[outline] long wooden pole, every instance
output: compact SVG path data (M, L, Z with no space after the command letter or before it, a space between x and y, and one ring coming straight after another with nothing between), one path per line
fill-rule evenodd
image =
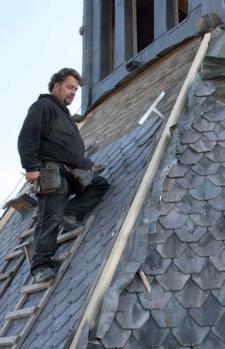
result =
M178 96L156 148L145 174L120 231L106 263L87 307L81 320L73 340L69 349L76 349L77 342L82 328L86 320L88 320L89 326L92 327L101 304L104 295L110 284L117 266L119 262L133 227L139 214L148 193L152 184L166 147L171 137L170 128L175 125L183 108L191 85L199 69L206 54L211 36L211 33L206 33L204 37L190 69Z

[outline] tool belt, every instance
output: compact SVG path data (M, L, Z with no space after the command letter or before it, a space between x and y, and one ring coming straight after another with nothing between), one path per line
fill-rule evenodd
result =
M40 175L38 179L39 189L38 187L38 192L39 194L44 193L49 193L54 192L60 189L62 182L61 171L62 165L57 163L51 162L44 162L42 168L40 168Z

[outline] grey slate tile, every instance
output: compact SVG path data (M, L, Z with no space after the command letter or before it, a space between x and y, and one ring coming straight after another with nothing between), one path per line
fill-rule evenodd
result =
M163 349L181 349L180 345L179 344L175 337L170 333L165 339L163 343Z
M214 97L210 96L209 97L208 96L202 104L201 107L202 112L205 113L206 113L212 110L215 106L217 102L217 101Z
M199 257L188 247L185 251L179 258L175 258L174 261L175 265L177 266L179 270L186 274L200 273L206 263L207 259L203 257Z
M209 332L209 327L202 327L200 326L193 320L187 315L183 319L180 323L178 327L172 329L173 334L177 339L182 346L193 346L201 344L202 342L206 337Z
M225 220L224 216L221 215L219 218L220 219L215 220L214 225L208 228L208 229L213 236L216 240L225 240L225 233L224 228L225 224Z
M160 310L152 310L151 313L152 316L160 328L170 328L178 326L180 322L181 322L186 313L186 311L176 299L175 297L171 297L171 298L164 308Z
M130 305L131 304L136 302L137 300L137 295L135 294L128 293L125 289L120 296L119 298L119 302L117 310L121 312L126 311Z
M196 199L192 199L194 198L190 195L188 193L183 199L182 201L176 204L176 206L183 214L190 215L192 214L204 212L206 205L205 201L199 201Z
M219 196L218 196L214 199L213 200L209 200L209 203L212 208L219 211L224 211L225 209L225 203L224 199L225 191L223 187L221 190L221 192Z
M158 244L157 249L157 250L161 255L164 258L176 258L180 256L183 253L187 246L187 244L180 241L175 234L172 234L164 244Z
M219 271L225 271L225 248L223 248L216 256L212 257L211 258L212 263L214 264Z
M114 321L109 331L106 335L102 341L103 344L106 349L112 348L121 348L125 345L129 338L131 334L131 331L126 330L122 330L122 328L115 322Z
M216 90L215 83L214 85L213 81L200 81L195 87L195 93L194 91L195 96L199 97L204 96L209 96L213 94Z
M208 206L199 214L194 214L190 215L191 219L198 225L203 226L208 226L206 227L213 226L215 223L215 221L219 220L221 216L221 213L215 210L209 206Z
M137 299L135 303L130 303L129 307L127 307L126 311L119 311L117 312L116 319L120 326L124 329L137 329L141 327L149 318L150 314L148 310L143 309L143 308Z
M188 242L194 242L200 240L200 239L205 233L207 228L205 227L200 226L196 226L193 221L189 218L183 226L182 229L179 229L175 230L176 235L178 236L181 241Z
M211 152L205 154L206 157L216 163L224 162L225 160L225 152L223 148L222 146L221 148L221 146L217 144Z
M169 331L168 329L160 329L158 325L156 323L151 317L139 330L134 330L133 333L134 336L142 346L147 347L160 347L165 339L166 336L168 335ZM151 333L150 337L149 333Z
M219 288L221 287L225 279L225 272L219 272L216 268L213 263L209 261L200 274L192 277L195 282L203 289L205 290L209 290Z
M180 201L185 195L187 191L183 189L179 186L178 185L174 185L169 191L165 191L163 194L163 200L166 202L170 202L175 203Z
M205 118L209 121L223 121L225 118L224 112L225 108L225 105L221 102L217 100L213 106L214 107L206 112L205 111L204 118Z
M215 256L224 248L224 244L219 241L216 241L210 232L207 231L204 235L199 241L195 243L191 243L190 245L193 250L197 255L202 257L211 256Z
M196 199L199 200L208 200L213 199L220 194L221 190L221 189L217 187L210 182L206 179L205 178L198 188L190 190L190 195Z
M207 177L210 182L219 187L224 186L225 186L225 179L224 168L222 167L220 167L217 172L216 174L212 175L211 175Z
M144 285L139 276L138 277L137 273L131 282L127 287L126 290L131 293L137 293L135 292L139 293L147 291L146 290Z
M225 347L225 341L223 341L212 333L210 332L209 334L198 348L201 349L210 349L214 348L219 349L224 349Z
M201 136L200 133L199 133L192 129L189 129L187 130L183 133L181 134L180 139L181 143L184 144L193 144L197 142Z
M175 204L170 202L168 203L167 203L162 200L160 203L160 213L163 217L163 215L168 215L171 210L174 209L175 205Z
M199 163L196 164L192 166L192 168L195 172L201 176L211 175L216 174L217 171L220 165L207 158L206 156L203 156L199 162Z
M213 142L208 140L207 138L205 138L198 140L196 143L192 144L190 144L190 148L199 153L203 153L208 152L213 150L217 143L218 142Z
M165 290L169 291L177 290L181 290L189 279L189 277L188 275L184 275L182 272L178 271L176 267L172 265L171 265L163 275L158 275L157 274L156 279Z
M169 171L167 175L170 178L180 178L185 177L183 176L187 173L188 169L184 166L178 163L179 164L176 164L172 165L172 166Z
M216 142L224 141L225 139L225 130L221 127L220 126L220 130L216 131L216 130L203 133L205 134L203 135L211 141L218 141Z
M169 301L171 297L171 292L167 292L162 288L158 282L154 280L151 285L151 289L150 293L146 292L142 293L138 295L140 301L142 305L145 309L163 309L165 306Z
M162 186L162 190L165 191L171 190L175 182L175 179L173 178L166 177L163 182Z
M188 218L189 217L179 212L178 209L174 208L174 209L170 211L170 213L166 216L160 217L159 221L165 229L169 230L172 229L176 229L180 228L184 225Z
M142 345L141 347L140 345L135 338L136 337L131 336L128 341L125 345L123 349L143 349Z
M183 153L183 154L178 156L179 162L184 165L193 165L198 163L203 156L203 154L198 153L188 147ZM216 146L214 149L215 150Z
M217 300L224 306L225 306L225 283L223 283L223 285L218 289L212 290L212 293Z
M201 176L196 175L196 173L190 170L189 170L187 174L182 178L176 179L176 181L182 188L187 189L191 189L198 188L201 183L202 183L204 178Z
M153 243L163 243L172 235L173 231L174 230L170 230L162 231L160 227L160 233L158 228L157 230L157 233L153 233L149 235L149 241Z
M225 311L225 308L222 308L218 301L211 295L210 295L206 301L204 303L199 309L190 309L189 312L190 316L201 326L212 326L216 324L219 320Z
M217 335L224 341L225 341L225 330L224 332L225 324L225 314L224 314L213 329L213 333Z
M148 275L157 275L165 273L171 263L171 260L169 259L162 258L162 257L158 251L154 250L153 249L147 258L145 263L142 268L144 272Z
M201 119L197 121L192 124L192 128L199 132L206 132L213 131L216 125L215 122L211 122L203 118L201 118Z
M209 293L208 291L202 290L190 277L189 279L185 285L181 290L176 292L176 297L185 308L197 308L201 307L201 306L208 297Z

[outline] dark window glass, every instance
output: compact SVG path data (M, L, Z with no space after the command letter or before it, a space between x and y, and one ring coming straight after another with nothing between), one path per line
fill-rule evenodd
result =
M167 0L167 26L168 30L172 29L174 27L184 20L187 17L188 13L188 0Z
M136 7L137 29L137 52L139 52L151 44L154 40L154 0L136 0Z
M114 55L115 33L115 0L102 0L101 3L101 63L100 74L101 74L100 78L103 79L113 71L114 63Z

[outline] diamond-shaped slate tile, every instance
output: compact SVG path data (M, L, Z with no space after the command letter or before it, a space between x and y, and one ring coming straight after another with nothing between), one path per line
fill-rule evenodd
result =
M180 154L179 157L179 161L184 165L193 165L199 162L203 155L204 154L198 153L188 147L181 156Z
M211 141L213 141L214 143L214 141L218 142L223 141L225 140L225 130L222 129L222 126L220 131L216 131L214 128L214 131L206 132L204 134L205 137Z
M135 293L144 292L146 291L146 289L143 283L140 278L136 273L133 279L129 285L127 286L126 290L131 293ZM151 284L151 281L150 282Z
M189 170L185 177L177 179L176 181L179 185L185 189L191 189L198 188L199 186L203 181L204 177L198 175L193 171Z
M200 214L193 214L190 216L193 221L198 225L203 226L213 226L221 217L221 212L215 210L209 206L208 206L203 210L202 210Z
M171 260L162 258L162 257L158 251L154 250L149 254L149 255L147 258L145 263L142 268L144 272L148 275L156 275L163 274L168 268L171 262Z
M201 118L201 119L197 121L192 124L192 129L193 127L196 131L200 132L204 132L213 131L214 127L215 129L215 124L214 122L210 122L207 120L203 118Z
M201 306L208 297L209 293L208 291L204 291L190 278L185 285L181 291L176 292L176 297L181 303L184 307L189 308L197 308L201 307Z
M219 272L216 268L212 262L208 262L206 266L205 266L200 274L192 277L195 282L203 289L208 290L219 288L221 287L225 279L225 272Z
M193 144L190 144L190 148L197 152L201 153L208 152L212 150L213 150L217 143L215 142L210 141L207 139L200 139L200 140Z
M171 297L171 293L166 291L161 287L157 281L153 281L151 285L151 289L150 293L145 292L138 295L140 301L142 305L145 309L162 309L169 301Z
M135 338L136 337L131 336L126 344L123 348L124 349L142 349L144 348L140 346L140 345Z
M178 326L178 325L183 318L186 313L186 311L174 297L172 297L165 307L161 310L152 310L151 312L152 316L156 322L161 328L165 327L169 327L169 328Z
M199 349L224 349L225 347L225 341L223 341L219 338L210 332L209 334L203 342L198 348Z
M163 216L159 218L159 221L162 226L166 229L168 230L172 229L176 229L180 228L184 225L188 218L189 217L179 212L178 209L174 208L167 216Z
M186 144L181 144L180 139L178 139L176 145L176 154L180 154L185 153L183 152L187 149L188 145Z
M160 215L165 215L169 214L169 213L174 207L174 203L168 202L170 203L166 203L162 200L160 203Z
M160 284L163 287L168 291L171 290L178 290L182 289L189 278L189 275L185 275L181 272L176 269L176 267L172 266L170 266L164 274L156 276L156 279Z
M137 299L137 295L135 294L129 293L125 290L126 291L123 291L119 298L119 302L117 310L122 312L127 310L131 303L136 303Z
M121 348L125 345L128 340L129 336L130 338L131 331L125 330L120 327L116 322L113 322L113 323L109 331L102 340L102 342L104 345L106 349L111 348Z
M225 271L225 247L219 254L213 257L211 257L211 260L218 270L223 271ZM220 242L221 244L222 246L222 242Z
M168 240L163 244L158 244L157 247L157 251L165 258L174 258L178 257L183 253L187 246L187 244L180 241L175 234L172 234Z
M199 133L192 129L190 129L186 130L182 135L181 133L180 140L182 144L192 144L196 143L199 139L201 135Z
M224 306L225 306L225 283L223 283L222 287L218 289L212 291L213 294L216 299Z
M163 343L163 349L182 349L179 344L175 337L170 333L165 339Z
M211 81L201 81L197 84L199 85L196 85L194 94L196 95L194 96L200 97L205 96L209 96L213 94L216 90L215 84Z
M224 308L222 308L218 301L211 295L208 298L201 307L202 308L196 309L191 309L190 308L189 313L194 320L201 326L210 326L215 325L215 324L220 318L224 312L225 310Z
M209 202L210 206L216 210L221 211L225 211L225 201L224 199L225 195L225 191L223 187L221 190L221 194L219 196L212 200L209 200Z
M216 102L212 109L207 112L204 114L204 118L205 118L209 121L223 121L225 118L225 106L222 102L218 101L216 101Z
M165 338L169 333L169 329L160 329L158 325L156 323L151 317L142 327L142 328L138 330L134 330L133 333L135 337L141 345L148 348L151 347L160 347L163 342Z
M225 219L222 215L215 221L213 226L208 228L208 229L213 236L216 240L225 240L225 229L224 231L225 223Z
M171 189L173 186L175 182L175 179L173 178L165 177L165 178L162 185L162 191L166 191L171 190Z
M205 156L204 155L198 163L192 166L192 168L195 172L201 176L211 175L212 174L216 174L217 171L220 165L212 161Z
M225 149L225 141L219 141L218 144Z
M173 203L180 202L185 195L187 191L176 185L175 185L168 191L164 191L163 194L163 200L166 202L171 202Z
M224 332L225 326L225 313L217 323L214 329L213 328L213 332L217 335L219 335L222 340L225 341L225 330Z
M185 175L188 170L186 167L180 164L174 164L170 169L167 175L170 178L181 178Z
M177 266L179 270L186 274L200 273L206 263L207 259L202 257L198 257L189 247L179 258L174 259L174 262L176 266Z
M121 312L117 312L116 318L121 327L125 329L137 329L141 327L149 318L150 313L142 307L138 300L134 303L129 304L129 307L127 307L126 311Z
M211 152L205 154L205 156L211 160L216 163L223 162L225 161L225 153L224 148L217 144Z
M185 214L187 215L204 212L206 205L205 201L199 201L195 199L188 194L187 194L180 203L177 203L176 206L180 211L180 212Z
M210 232L206 232L202 238L199 241L195 243L191 243L191 247L195 253L199 256L214 256L216 255L223 249L224 245L224 244L219 241L215 240L211 233Z
M207 177L211 183L212 182L214 185L219 186L225 186L225 176L224 169L223 167L218 170L217 174L211 175Z
M183 346L189 346L194 347L192 346L197 345L201 344L209 332L209 327L202 327L200 326L193 320L188 316L185 316L181 322L180 322L179 326L173 329L172 331L174 335Z
M175 230L175 232L181 241L188 242L194 242L200 240L200 239L205 233L207 229L206 227L196 226L190 218L189 218L185 224L183 225L182 229L179 229Z
M221 193L221 189L217 187L210 182L206 179L204 179L204 181L200 184L199 188L193 189L190 190L190 195L194 197L195 199L200 200L209 200L214 198Z
M211 110L215 107L217 101L214 97L210 96L209 97L208 96L202 104L201 107L202 112L205 113L209 112Z
M154 243L163 243L172 235L173 231L171 229L170 231L164 230L162 232L162 228L160 228L160 231L158 228L157 233L153 233L149 235L149 242Z

